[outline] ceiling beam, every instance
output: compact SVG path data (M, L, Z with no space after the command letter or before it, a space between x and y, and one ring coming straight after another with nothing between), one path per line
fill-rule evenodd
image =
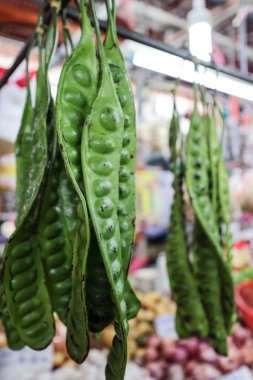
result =
M147 19L151 21L156 21L160 24L166 26L170 25L176 28L182 29L186 28L187 22L186 24L186 20L179 17L163 10L152 5L150 5L140 1L134 1L133 6L134 4L134 11L138 16L143 17L143 16Z
M224 47L227 51L231 51L232 42L231 38L228 37L222 34L214 32L214 39L217 43L218 44ZM245 47L247 58L251 61L253 61L253 49L248 46ZM233 41L233 47L236 52L239 52L240 50L240 45L239 41Z
M165 26L172 26L179 29L187 29L187 18L184 19L162 9L145 3L141 1L134 1L134 10L137 15L142 16L152 21L156 21ZM211 11L213 16L213 26L216 27L221 24L228 19L232 17L238 12L240 5L240 0L231 0L226 4L222 6L217 6Z
M166 43L171 44L175 47L181 47L184 42L188 37L187 28L187 20L179 17L154 6L143 3L144 2L135 1L134 3L135 11L138 15L146 18L152 21L156 21L163 25L164 27L169 26L179 29L179 30L166 38ZM222 23L236 15L240 7L240 0L232 0L223 6L219 6L215 7L212 11L213 19L213 26L214 28L222 24ZM232 45L237 53L240 49L239 42L235 42L225 35L214 31L214 39L216 43L225 48L226 51L231 49ZM253 61L253 49L247 46L246 50L249 61Z
M230 0L228 3L222 6L218 6L216 7L212 10L213 22L213 26L214 28L218 26L230 18L236 15L240 7L240 0Z

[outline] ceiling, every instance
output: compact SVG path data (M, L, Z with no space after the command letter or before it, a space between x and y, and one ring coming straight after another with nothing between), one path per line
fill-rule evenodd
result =
M220 63L225 63L230 66L240 69L240 55L244 62L244 69L253 72L253 5L251 0L207 0L207 5L213 15L213 30L214 52L216 60ZM117 0L117 7L118 23L154 38L163 41L176 48L187 47L188 42L187 27L187 14L192 6L192 0ZM25 41L32 33L36 25L38 12L44 0L0 0L0 35L9 37L21 41ZM250 12L250 17L246 17L245 28L246 33L242 41L242 35L243 27L241 29L233 27L233 21L237 16L237 20L242 16L246 16ZM100 18L105 18L106 14L103 1L98 1L99 5L99 14ZM16 54L15 45L13 43L13 54ZM71 29L76 28L72 22ZM244 48L240 49L243 42Z

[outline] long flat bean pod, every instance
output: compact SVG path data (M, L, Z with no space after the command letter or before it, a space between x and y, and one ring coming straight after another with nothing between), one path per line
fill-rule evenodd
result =
M90 248L87 265L87 286L86 299L89 318L89 330L95 333L100 332L114 320L114 306L112 298L111 287L107 277L103 260L101 256L100 248L99 248L96 237L91 235L91 239ZM128 320L135 317L139 310L139 302L136 300L134 292L128 280L125 284L125 293L124 297L127 305L127 318ZM93 235L94 231L92 231Z
M76 214L78 202L78 198L75 192L73 194L73 185L69 178L67 177L62 157L58 145L55 124L55 110L53 100L51 99L48 117L49 160L46 183L42 203L40 210L38 232L37 232L41 255L43 259L47 289L48 290L53 311L56 311L62 322L66 324L68 307L70 302L71 288L72 254L74 242L74 236L76 228Z
M225 324L228 334L232 333L233 328L236 317L235 316L234 291L234 286L232 278L229 270L231 265L232 249L232 238L230 230L231 215L230 212L230 203L228 181L228 177L224 162L223 154L222 149L222 141L219 148L218 171L218 202L220 211L219 218L223 228L221 228L221 240L223 245L225 246L226 256L224 260L228 268L225 272L221 266L220 271L220 275L223 280L222 289L223 308L225 319ZM223 232L225 226L225 233Z
M40 23L42 23L43 11L39 18L38 31L37 36L39 51L39 66L37 78L36 97L36 107L34 117L31 116L33 112L30 108L29 94L27 106L24 111L29 113L23 116L26 123L28 120L25 118L28 117L29 122L33 122L31 130L29 126L22 130L18 136L16 147L17 167L17 189L22 199L18 199L17 220L16 224L19 225L30 209L37 196L37 190L41 185L45 176L47 161L47 154L48 148L47 144L46 123L46 117L49 100L48 97L46 81L44 79L44 67L42 51L42 36ZM21 178L23 170L26 173L26 167L27 161L29 161L27 168L30 173L23 178ZM21 138L24 143L24 146L21 145ZM20 182L22 179L22 184L20 188ZM22 139L22 135L24 135L24 140Z
M223 143L224 121L223 116L221 111L217 103L215 101L215 108L219 113L221 117L222 121L222 137L219 148L218 171L218 194L220 210L220 222L224 223L225 229L224 237L222 233L222 243L226 245L226 260L229 266L230 265L232 256L232 248L233 244L230 229L231 218L230 207L230 201L229 188L228 175L225 166L223 155Z
M215 248L203 229L202 225L197 221L195 226L194 247L193 245L194 253L194 259L195 275L202 301L209 323L209 331L208 335L211 343L214 348L220 355L227 355L227 333L225 327L225 321L223 315L222 304L221 285L219 269L221 258L215 252Z
M67 12L66 7L63 11L62 9L62 21L63 35L65 48L66 52L66 56L69 57L72 52L74 48L73 42L71 36L68 23L66 18L67 14Z
M167 243L167 269L172 290L172 294L177 304L177 331L180 337L186 337L194 335L203 337L207 336L208 328L204 311L201 304L197 288L192 274L190 268L187 253L186 241L183 218L183 196L182 192L183 162L177 162L176 144L177 144L179 125L179 120L175 104L174 103L173 115L170 127L169 142L170 147L172 168L174 175L173 187L174 189L174 198L172 206L169 233ZM179 163L179 168L176 167Z
M186 156L186 181L187 187L195 213L198 217L201 224L218 252L222 255L218 229L212 207L212 204L209 195L208 164L209 166L207 148L205 136L205 125L199 113L195 101L195 106L191 118L190 128L187 141Z
M32 133L34 121L34 113L32 104L30 87L29 70L29 64L30 48L26 58L26 92L27 90L25 105L22 117L21 125L19 131L15 144L16 164L16 209L17 213L16 224L18 224L19 216L21 215L23 206L26 201L26 190L27 180L31 166L31 153L33 145L33 133Z
M22 117L21 124L15 144L16 164L16 209L17 213L16 222L18 226L23 202L25 203L26 185L27 180L31 164L31 152L33 144L32 138L33 134L32 132L34 120L34 115L31 98L29 71L29 59L32 46L28 51L26 58L26 99ZM1 319L4 327L8 345L12 350L20 350L24 345L19 336L11 321L6 301L5 293L2 278L1 279L1 305L0 309L1 313ZM3 276L2 272L3 268L1 266L1 277Z
M34 238L34 232L36 229L38 204L35 204L33 209L29 212L21 225L16 230L7 243L5 251L4 268L4 281L6 300L12 323L14 324L21 339L25 344L34 349L43 349L52 341L54 334L54 323L50 301L44 280L44 273L41 259L38 254L39 250L37 239Z
M123 114L114 86L113 80L106 59L99 30L94 1L91 1L99 50L99 54L101 69L100 85L98 94L85 124L82 140L82 163L86 197L90 213L108 278L110 282L114 303L115 320L114 324L116 334L113 341L112 349L109 355L106 370L106 379L124 379L125 368L127 359L127 340L128 326L126 312L126 303L124 299L124 289L125 277L122 266L120 231L117 217L119 180L118 176L123 133Z
M228 237L228 246L231 245L229 230L230 218L229 209L226 210L226 204L229 204L229 200L226 198L228 194L226 186L226 173L220 144L217 137L216 128L217 128L216 121L217 121L215 112L217 107L212 107L208 125L208 148L210 167L210 198L212 202L213 210L218 227L220 238L220 242L222 249L224 249L223 228L222 223L225 224L227 239ZM233 326L234 314L234 291L233 282L228 265L227 269L224 261L228 258L224 258L225 260L219 260L219 270L221 281L222 306L224 315L224 321L228 333L230 333Z
M33 130L35 144L31 153L31 159L34 164L30 173L27 190L27 192L31 197L28 206L23 212L22 219L16 230L10 238L6 246L4 257L4 280L6 300L12 323L14 324L22 341L30 347L34 349L43 349L50 343L54 335L54 322L48 294L44 281L44 276L41 258L38 254L38 242L34 235L37 227L37 220L41 199L44 179L46 174L48 158L47 129L47 111L50 100L49 95L47 77L47 71L51 55L51 49L53 45L48 46L45 50L49 55L45 62L42 58L42 37L39 32L38 38L40 57L40 64L39 73L43 73L45 77L42 82L43 74L39 75L37 83L37 88L41 86L37 91L37 99L34 129ZM50 39L53 32L57 27L57 14L55 10L52 19L48 33Z
M115 0L112 1L113 5L112 11L110 5L110 0L106 0L107 13L108 17L108 26L104 46L107 59L113 78L116 90L124 115L124 126L123 143L120 160L119 183L119 218L121 237L121 241L122 257L125 273L128 273L135 233L135 179L134 175L135 169L136 142L135 121L135 110L134 99L131 84L125 65L124 59L120 50L116 30L116 21Z
M232 254L231 254L233 242L232 244L232 238L230 230L231 217L230 212L230 201L228 181L228 175L225 167L223 158L222 153L219 158L218 167L218 183L219 195L220 217L221 221L225 226L225 232L224 236L222 240L225 245L226 243L226 248L227 254L226 259L229 265L230 263Z
M46 8L47 10L47 4L45 4L40 12L37 30L37 36L39 51L39 65L37 78L35 111L33 110L31 101L30 84L28 66L30 48L28 52L27 59L27 97L22 119L21 127L15 144L17 171L17 225L22 222L22 218L26 215L33 203L36 197L36 188L41 186L46 171L48 146L47 141L47 115L51 97L47 75L48 69L57 44L57 9L54 8L53 16L47 34L46 45L43 53L43 15Z
M126 276L128 272L134 243L135 231L135 179L134 175L135 169L136 143L135 118L135 111L134 98L131 84L122 54L119 46L116 29L116 10L115 1L112 0L112 9L110 6L110 1L106 0L106 4L108 17L108 26L104 44L106 57L112 74L115 87L124 115L124 130L119 175L119 205L118 210L121 239L121 250L124 269ZM128 312L128 318L134 318L138 312L140 307L140 303L129 283L128 283L125 290Z
M209 261L209 266L212 266L214 272L220 274L220 271L224 272L223 276L211 278L212 282L199 284L199 291L202 295L206 290L206 285L212 290L212 286L216 287L216 313L220 313L217 317L221 322L222 312L220 292L223 285L223 277L230 278L231 276L223 260L223 252L220 243L219 229L212 202L209 191L208 168L208 155L207 144L205 136L205 124L201 118L197 108L196 99L195 102L195 107L192 115L190 129L187 144L187 162L186 183L191 197L193 208L195 212L197 221L201 226L196 230L200 229L201 233L196 235L198 239L208 242L207 247L210 247L205 251L202 244L200 246L203 250L203 258L199 258L201 249L195 248L196 253L196 263L195 269L198 273L198 262L201 263L200 273L205 267L205 256ZM219 341L218 337L212 332L209 332L215 348L220 352L225 352L226 346L226 342ZM203 303L209 323L209 328L215 324L215 315L209 314L209 309L207 304ZM222 302L231 302L227 299ZM202 293L201 285L204 288ZM217 287L219 285L219 293Z
M1 321L3 325L7 341L8 347L13 350L19 350L24 347L24 343L21 340L16 329L13 324L10 318L9 312L7 306L2 282L1 281L2 287L1 285L0 298L0 305L1 317Z
M216 223L219 224L218 209L218 172L219 150L219 144L216 129L215 114L213 111L210 116L208 113L205 117L206 118L207 136L208 151L209 161L209 174L210 182L209 186L210 190L210 199L212 203L213 212L215 217ZM218 226L218 228L220 234L220 230Z
M66 324L68 307L70 301L71 287L72 254L74 243L74 237L76 229L76 214L78 202L78 197L73 197L72 184L67 177L61 155L57 149L57 153L52 161L47 180L47 184L40 213L40 222L38 231L38 235L45 271L46 283L50 298L53 310L58 314L62 322Z
M86 203L83 193L82 177L81 156L80 146L84 122L89 112L97 93L98 79L98 62L96 56L96 49L91 26L86 9L86 1L81 0L82 20L82 34L79 43L65 63L63 67L59 83L56 104L56 116L58 136L60 145L67 170L80 200L80 206L84 210L78 212L79 218L78 229L73 257L72 288L72 293L67 322L67 347L69 355L78 362L83 361L88 354L89 346L87 331L88 327L87 314L84 295L85 289L76 289L76 295L73 287L82 287L86 285L85 277L88 251L90 242L89 220ZM79 318L75 319L75 314L79 308ZM81 318L80 312L84 313ZM82 301L83 305L79 306Z
M94 230L92 229L90 246L87 265L87 286L86 299L89 318L89 328L91 332L96 333L100 332L114 320L114 307L111 290L111 286L106 274L104 262L100 250Z
M89 350L88 319L85 297L85 286L86 278L84 274L83 264L86 259L84 256L84 247L90 246L88 241L89 237L85 230L86 216L80 202L77 209L77 234L76 232L73 251L72 268L72 286L70 303L67 318L67 334L66 343L68 352L72 359L78 363L82 363L88 354Z

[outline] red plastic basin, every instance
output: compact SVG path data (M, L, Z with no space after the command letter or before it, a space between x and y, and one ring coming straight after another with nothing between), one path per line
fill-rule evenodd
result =
M253 331L253 280L248 280L246 281L241 283L236 286L235 293L235 299L237 307L246 325Z

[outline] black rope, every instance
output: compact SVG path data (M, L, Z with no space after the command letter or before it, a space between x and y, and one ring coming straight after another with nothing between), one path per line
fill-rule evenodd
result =
M34 32L31 36L26 42L18 54L15 60L11 66L5 73L1 80L0 81L0 89L5 85L11 76L22 62L24 60L31 45L35 42L36 38L36 33ZM52 15L52 11L51 10L45 15L44 20L43 19L44 24L49 24ZM67 6L70 0L62 0L62 9Z

